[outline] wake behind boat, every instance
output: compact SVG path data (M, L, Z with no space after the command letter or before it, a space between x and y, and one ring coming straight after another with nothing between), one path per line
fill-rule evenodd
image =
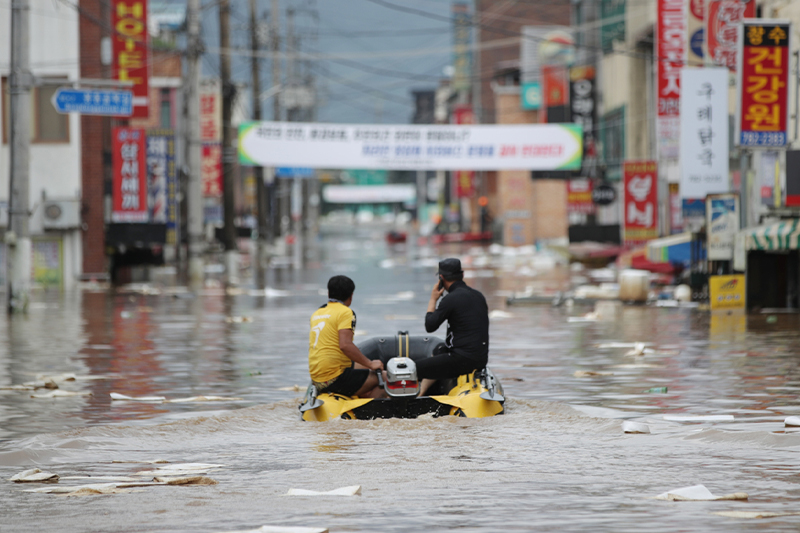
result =
M431 386L426 396L418 397L420 385L416 372L416 361L430 357L444 346L444 341L438 337L424 336L411 336L406 332L399 332L396 336L371 338L359 343L358 348L370 360L381 360L387 373L387 382L379 382L390 397L381 399L361 398L332 393L317 393L316 388L311 384L300 407L302 419L308 421L325 421L336 418L351 419L401 418L415 418L424 414L431 414L435 417L449 415L473 418L493 416L504 412L504 400L502 386L488 368L460 376L456 379L441 379Z

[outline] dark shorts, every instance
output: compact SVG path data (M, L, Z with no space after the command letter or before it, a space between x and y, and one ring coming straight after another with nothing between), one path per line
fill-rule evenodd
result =
M432 357L416 361L417 374L419 379L437 379L457 378L457 377L485 367L485 363L454 354L446 353L438 355L433 355Z
M343 373L336 377L334 381L317 392L334 393L349 396L354 396L361 388L369 377L370 371L366 369L356 369L352 367L345 369Z

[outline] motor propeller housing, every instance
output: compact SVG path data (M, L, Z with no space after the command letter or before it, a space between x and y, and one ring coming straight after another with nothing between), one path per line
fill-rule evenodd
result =
M410 357L394 357L387 362L386 366L387 380L385 384L385 389L389 396L394 398L409 397L416 397L419 392L420 385L417 377L416 364Z

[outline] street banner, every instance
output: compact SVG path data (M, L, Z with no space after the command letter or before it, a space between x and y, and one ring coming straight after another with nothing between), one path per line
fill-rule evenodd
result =
M149 118L149 58L147 12L147 0L111 0L112 44L112 61L114 77L121 82L132 82L133 103L133 111L130 118Z
M221 197L223 189L222 176L222 151L220 143L203 143L201 150L201 175L202 193L204 197Z
M212 143L221 142L222 136L221 87L217 80L203 80L199 92L199 101L200 141L206 143Z
M416 186L412 184L388 184L386 185L328 185L323 188L322 195L324 200L329 203L345 204L362 203L408 203L416 200Z
M580 168L582 156L582 129L574 124L464 125L371 125L282 122L246 122L239 127L239 158L242 165L263 166L292 166L329 169L444 170L574 170Z
M473 196L475 192L474 184L475 172L471 170L457 170L452 174L455 179L456 187L456 198L469 198ZM475 123L472 107L468 105L459 105L454 108L453 113L454 123L460 125L467 125Z
M113 176L112 184L113 190L113 197L111 218L113 223L147 223L149 219L147 200L147 183L145 129L118 127L113 129L112 146Z
M732 261L734 251L734 239L740 228L740 210L738 193L725 193L706 196L706 223L707 245L707 259L712 260L721 260Z
M703 199L709 194L726 192L730 190L728 171L728 72L726 68L683 68L681 72L682 83L681 104L681 176L680 189L681 197L685 199Z
M623 165L624 193L624 220L623 239L626 246L638 246L658 236L658 221L657 184L658 180L657 165L656 161L625 161Z
M724 66L731 70L736 69L737 45L740 22L745 18L756 17L756 0L705 0L705 30L707 54L711 63L717 66Z
M683 0L657 0L657 30L656 41L657 69L656 96L658 152L660 159L677 159L679 155L680 129L680 106L681 84L680 71L684 64L686 40L686 22Z
M704 13L707 0L689 0L687 6L685 17L686 31L684 45L686 62L684 66L693 66L698 67L703 66L704 60L705 35L704 28Z
M734 138L737 145L751 147L781 147L787 145L788 106L788 92L790 69L789 59L791 26L788 21L765 19L746 19L739 27L740 34L738 55L737 82L736 133Z
M177 220L177 209L176 194L177 190L175 160L175 140L173 130L153 130L148 132L147 137L148 204L150 215L150 223L166 223L167 231L166 240L167 244L174 244Z
M593 200L593 187L592 180L587 178L580 178L567 180L567 213L590 214L595 213L595 204Z
M737 309L745 309L746 300L745 291L746 284L745 275L728 275L724 276L709 276L710 307L712 311L720 309L728 310Z
M583 157L581 175L585 177L594 175L597 154L596 149L596 136L595 126L597 119L595 100L595 69L590 65L570 68L570 98L571 120L582 127L583 133Z

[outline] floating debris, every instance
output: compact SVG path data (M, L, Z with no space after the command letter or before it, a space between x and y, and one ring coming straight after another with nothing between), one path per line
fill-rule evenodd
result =
M708 501L731 500L747 500L749 497L747 493L739 492L718 496L713 495L703 484L693 486L674 489L656 496L655 499L673 501Z
M291 391L298 392L304 390L304 389L300 387L301 386L295 384L295 385L288 387L282 387L277 390L282 391Z
M219 483L215 480L205 476L184 476L180 477L154 477L153 482L162 483L168 485L215 485Z
M124 460L112 460L111 463L123 463L146 464L165 464L170 462L163 459L157 459L155 460L144 460L140 461Z
M167 466L159 467L154 470L141 471L132 475L146 477L152 476L157 477L169 477L192 476L206 474L211 470L227 466L220 464L190 463L185 463L181 464L171 464Z
M491 311L488 315L490 319L500 319L513 318L514 316L513 314L502 310L497 309Z
M800 512L777 512L755 511L721 511L712 513L716 515L732 518L753 519L769 518L800 515Z
M624 433L633 434L649 434L651 433L650 429L648 425L643 423L630 421L624 421L622 424L622 429Z
M59 478L57 474L49 472L45 472L37 468L33 468L14 475L8 480L17 483L43 482L54 483L58 482Z
M118 483L102 483L98 484L92 484L73 486L63 486L49 487L25 490L25 492L56 494L90 495L111 494L125 492L131 492L120 488Z
M634 344L634 348L625 354L627 356L632 356L637 357L652 354L656 352L651 349L647 348L645 343L638 342Z
M599 348L636 348L639 344L644 344L644 346L652 346L654 343L629 342L612 342L610 343L602 343L596 346Z
M668 387L653 387L642 391L645 393L667 393L668 391Z
M89 396L93 394L88 391L75 391L55 390L49 391L51 392L40 394L34 394L30 395L31 398L42 399L48 399L68 397Z
M132 397L113 392L111 391L110 396L112 400L123 401L155 402L165 402L167 397L156 396Z
M734 415L699 415L695 416L689 415L684 416L682 415L664 415L663 419L668 421L687 422L734 422Z
M580 317L568 317L568 322L571 323L596 322L598 319L598 315L594 312L590 312Z
M800 427L800 416L789 416L791 417L787 417L784 421L785 427Z
M225 320L226 323L249 323L253 321L252 317L244 316L234 316L230 317L226 317Z
M361 495L361 485L356 485L354 486L349 486L335 489L330 491L324 492L302 489L290 489L286 495L304 496L348 496Z
M595 377L610 376L614 375L613 372L593 371L575 371L573 375L577 378L590 377Z
M191 403L210 402L233 401L243 401L243 398L237 397L203 396L205 395L184 398L168 399L166 397L156 396L132 397L113 392L111 392L110 396L112 400L121 401L133 401L155 403Z
M256 529L222 532L220 533L329 533L329 529L325 528L304 527L286 526L263 526Z

